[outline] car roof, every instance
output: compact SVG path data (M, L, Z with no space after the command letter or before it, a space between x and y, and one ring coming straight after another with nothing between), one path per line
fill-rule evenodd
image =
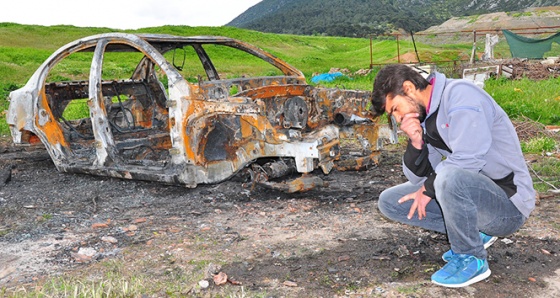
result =
M162 53L176 48L180 48L186 45L201 44L220 44L227 45L252 52L262 52L262 50L256 47L241 41L232 38L220 36L180 36L164 34L147 34L141 33L137 34L131 33L120 33L107 33L89 36L82 38L81 41L88 40L110 39L113 40L128 40L130 41L137 37L147 42ZM109 43L105 51L114 52L126 52L137 51L134 49L125 45L117 43ZM81 51L93 51L93 48L85 48Z
M247 44L237 40L231 38L220 36L178 36L162 34L135 34L146 41L156 48L161 51L166 51L175 48L179 48L191 44L213 44L236 45L243 45L242 48L246 47L253 48Z
M149 44L162 54L171 50L183 47L189 45L218 44L235 48L254 55L273 64L282 69L285 74L291 74L303 77L303 73L296 68L282 60L254 45L232 38L221 36L180 36L164 34L148 34L140 33L136 34L126 33L120 33L107 33L86 37L81 40L83 42L89 42L102 39L117 40L125 40L129 42L138 43L137 39L141 39ZM109 43L104 51L111 52L127 52L136 50L124 44L118 43ZM93 51L95 47L83 48L83 51Z
M138 52L137 45L145 50L150 51L145 47L148 44L162 55L169 51L187 46L200 47L205 44L215 44L227 46L246 52L262 59L282 70L285 75L297 76L303 78L304 76L302 72L293 66L256 46L242 41L227 37L219 36L180 36L165 34L155 34L112 32L88 36L73 41L61 47L46 60L43 66L47 67L50 64L52 59L65 54L68 50L73 49L79 52L91 52L95 51L97 43L102 40L107 40L104 52Z

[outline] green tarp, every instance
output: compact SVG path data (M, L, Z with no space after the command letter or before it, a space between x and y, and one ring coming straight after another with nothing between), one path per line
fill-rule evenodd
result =
M560 44L560 32L557 33L547 38L543 39L533 39L521 36L507 30L502 30L503 33L509 45L511 54L513 58L525 58L540 59L544 58L545 53L551 50L551 44L555 42Z

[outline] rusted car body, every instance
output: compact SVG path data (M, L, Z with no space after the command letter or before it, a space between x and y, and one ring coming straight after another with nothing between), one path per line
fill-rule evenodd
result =
M165 35L140 35L120 33L108 33L83 38L65 45L49 57L33 75L24 87L11 93L7 120L15 144L43 142L58 171L154 181L193 188L200 184L218 183L241 173L257 184L290 192L305 191L324 184L312 171L319 169L326 174L335 168L340 170L361 169L377 162L383 138L396 139L394 132L385 125L379 125L379 119L369 110L370 92L322 88L307 84L302 72L259 48L231 38L211 36L184 37ZM252 77L225 78L219 71L207 51L217 46L226 47L256 57L277 69L279 74ZM53 67L75 52L90 52L91 65L87 79L46 80ZM105 57L112 53L137 53L139 62L127 79L106 79ZM182 73L187 55L180 56L186 49L192 53L203 71L194 82L188 81ZM82 101L87 107L85 118L67 119L66 111L73 103ZM177 66L177 56L184 63Z

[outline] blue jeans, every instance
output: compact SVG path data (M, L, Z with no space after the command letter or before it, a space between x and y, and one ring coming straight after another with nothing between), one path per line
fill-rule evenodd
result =
M509 199L504 190L486 176L454 167L447 167L437 175L434 184L437 200L432 199L426 207L426 218L418 220L417 212L411 219L407 218L413 199L399 205L398 200L402 197L418 190L421 186L408 182L387 189L380 194L378 206L381 212L390 219L403 223L447 234L453 252L459 254L468 254L486 260L487 254L479 235L479 231L494 236L507 236L517 231L524 223L526 219Z

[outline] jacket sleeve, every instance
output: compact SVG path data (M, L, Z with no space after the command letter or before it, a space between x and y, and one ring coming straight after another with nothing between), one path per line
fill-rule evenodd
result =
M426 190L424 194L432 198L435 198L435 192L433 184L436 176L435 172L430 161L430 154L429 145L424 144L422 148L418 149L411 145L409 140L403 159L403 167L405 170L405 175L413 184L416 180L418 184L423 182Z
M427 144L424 144L421 149L418 149L413 146L409 139L407 146L403 159L404 165L413 173L417 176L422 177L426 177L430 173L434 171L429 161L428 157L429 153L428 151Z

